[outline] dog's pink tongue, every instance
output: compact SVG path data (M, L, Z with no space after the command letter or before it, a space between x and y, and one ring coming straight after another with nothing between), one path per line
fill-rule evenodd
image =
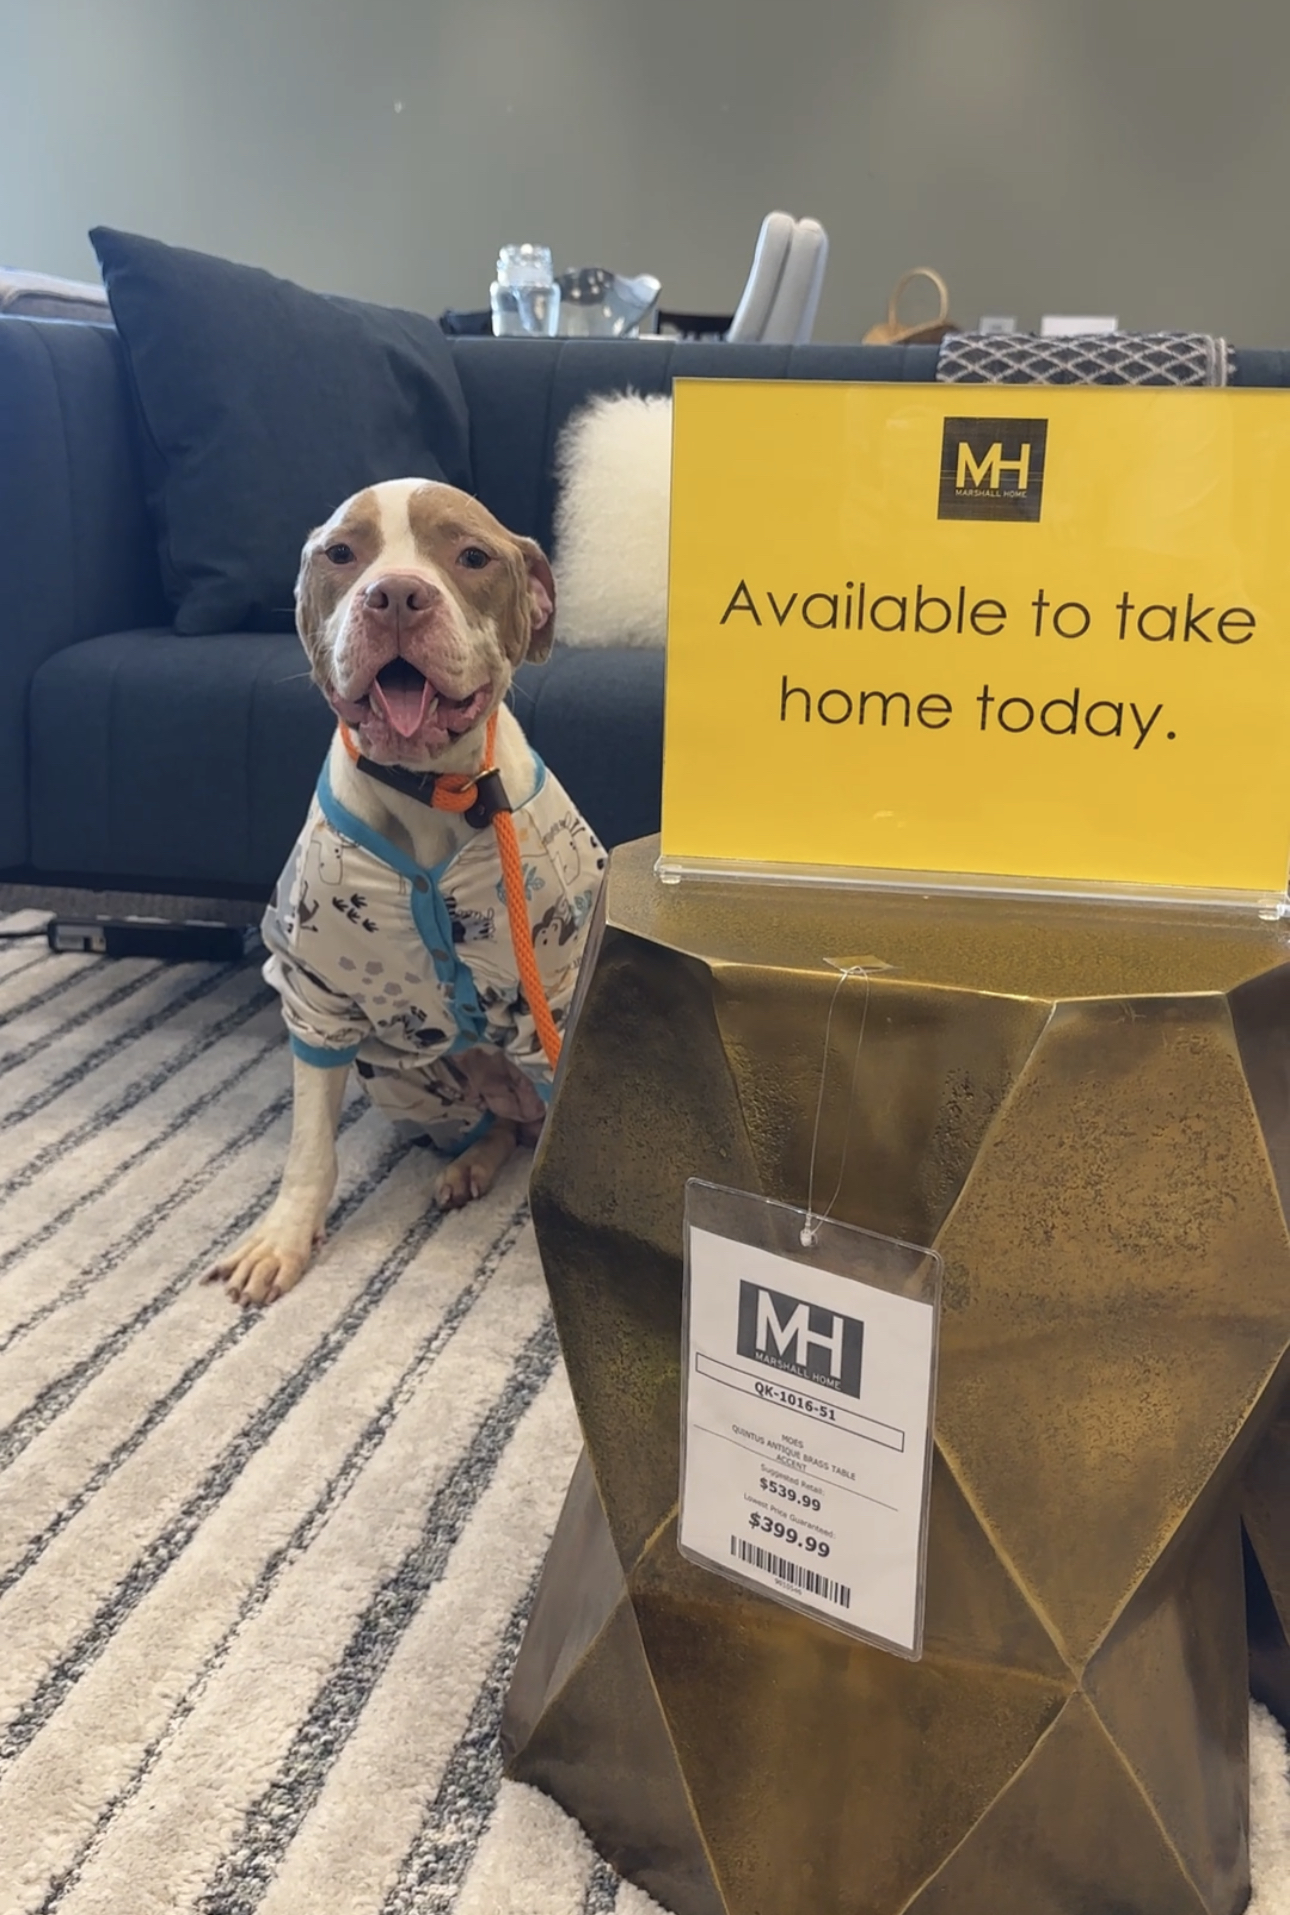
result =
M419 685L396 681L387 689L376 679L371 688L370 698L398 735L406 739L415 735L424 720L431 693L430 683L422 677Z

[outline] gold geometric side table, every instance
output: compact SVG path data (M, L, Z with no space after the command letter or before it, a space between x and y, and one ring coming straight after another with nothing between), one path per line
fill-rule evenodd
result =
M587 1447L556 1534L507 1705L508 1772L553 1794L622 1870L680 1915L1079 1915L1083 1910L1235 1915L1247 1898L1247 1682L1240 1521L1243 1475L1284 1391L1290 1335L1290 1248L1283 1195L1290 1054L1290 950L1281 926L1178 912L656 881L651 840L613 854L596 948L532 1187L535 1223ZM838 1217L940 1250L944 1279L923 1659L912 1664L855 1641L683 1561L677 1550L683 1185L691 1175L802 1204L834 959L885 964L872 979ZM833 1189L865 989L849 982L835 1012L816 1192Z

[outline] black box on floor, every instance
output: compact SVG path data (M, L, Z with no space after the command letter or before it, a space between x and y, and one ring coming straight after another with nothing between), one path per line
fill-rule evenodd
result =
M47 927L49 946L55 952L97 953L117 957L148 957L177 962L235 962L260 949L259 927L195 921L181 922L145 918L55 917Z

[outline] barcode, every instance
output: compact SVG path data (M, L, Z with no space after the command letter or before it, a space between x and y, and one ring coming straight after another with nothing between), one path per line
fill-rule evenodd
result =
M815 1570L782 1557L732 1534L730 1553L741 1561L762 1571L771 1573L810 1593L846 1609L850 1608L851 1594L849 1587L820 1574Z

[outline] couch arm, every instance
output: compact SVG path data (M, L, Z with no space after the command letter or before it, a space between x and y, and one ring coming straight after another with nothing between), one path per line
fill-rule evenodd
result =
M133 440L133 417L120 344L114 329L81 323L5 317L0 318L0 518L10 559L9 586L0 603L0 868L20 866L29 859L27 707L30 683L44 659L75 642L114 630L168 622Z

